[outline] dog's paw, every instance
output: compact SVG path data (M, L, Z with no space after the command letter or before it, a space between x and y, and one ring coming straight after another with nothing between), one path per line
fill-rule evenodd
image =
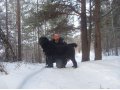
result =
M45 66L45 68L53 68L53 66Z
M77 68L77 66L72 66L73 68Z

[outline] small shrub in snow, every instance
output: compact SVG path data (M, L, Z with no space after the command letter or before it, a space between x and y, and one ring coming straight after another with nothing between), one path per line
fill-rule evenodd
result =
M3 65L0 65L0 73L3 73L7 75L8 74L6 70L5 70Z

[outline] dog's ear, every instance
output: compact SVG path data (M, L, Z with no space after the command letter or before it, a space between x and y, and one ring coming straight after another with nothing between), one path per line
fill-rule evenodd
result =
M41 45L44 41L44 37L40 37L38 43Z
M39 40L39 44L41 45L47 43L49 43L49 39L46 37L40 37Z

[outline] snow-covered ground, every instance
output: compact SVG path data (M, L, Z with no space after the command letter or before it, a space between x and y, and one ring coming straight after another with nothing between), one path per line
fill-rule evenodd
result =
M68 63L66 68L61 69L55 68L57 67L51 68L44 68L45 64L37 64L19 63L4 63L5 67L9 74L7 75L0 73L0 86L1 90L3 88L8 89L6 88L13 89L18 89L22 88L33 89L88 89L86 88L93 89L102 89L100 88L107 89L120 89L120 56L115 56L103 57L103 60L93 61L93 53L91 56L91 61L87 62L81 62L81 54L77 54L76 57L76 58L78 62L78 68L76 69L72 68L72 63L70 62Z

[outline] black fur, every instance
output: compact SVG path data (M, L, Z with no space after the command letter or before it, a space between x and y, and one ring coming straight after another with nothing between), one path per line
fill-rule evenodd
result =
M66 66L67 62L69 59L72 60L73 64L73 67L76 68L77 68L77 63L75 59L75 51L74 47L77 47L77 44L75 43L68 44L62 45L56 45L50 41L49 42L48 38L44 37L40 37L39 39L39 43L41 46L46 56L46 63L51 67L52 67L54 62L56 62L57 66L57 67L62 68ZM61 65L57 64L60 63L61 63Z

